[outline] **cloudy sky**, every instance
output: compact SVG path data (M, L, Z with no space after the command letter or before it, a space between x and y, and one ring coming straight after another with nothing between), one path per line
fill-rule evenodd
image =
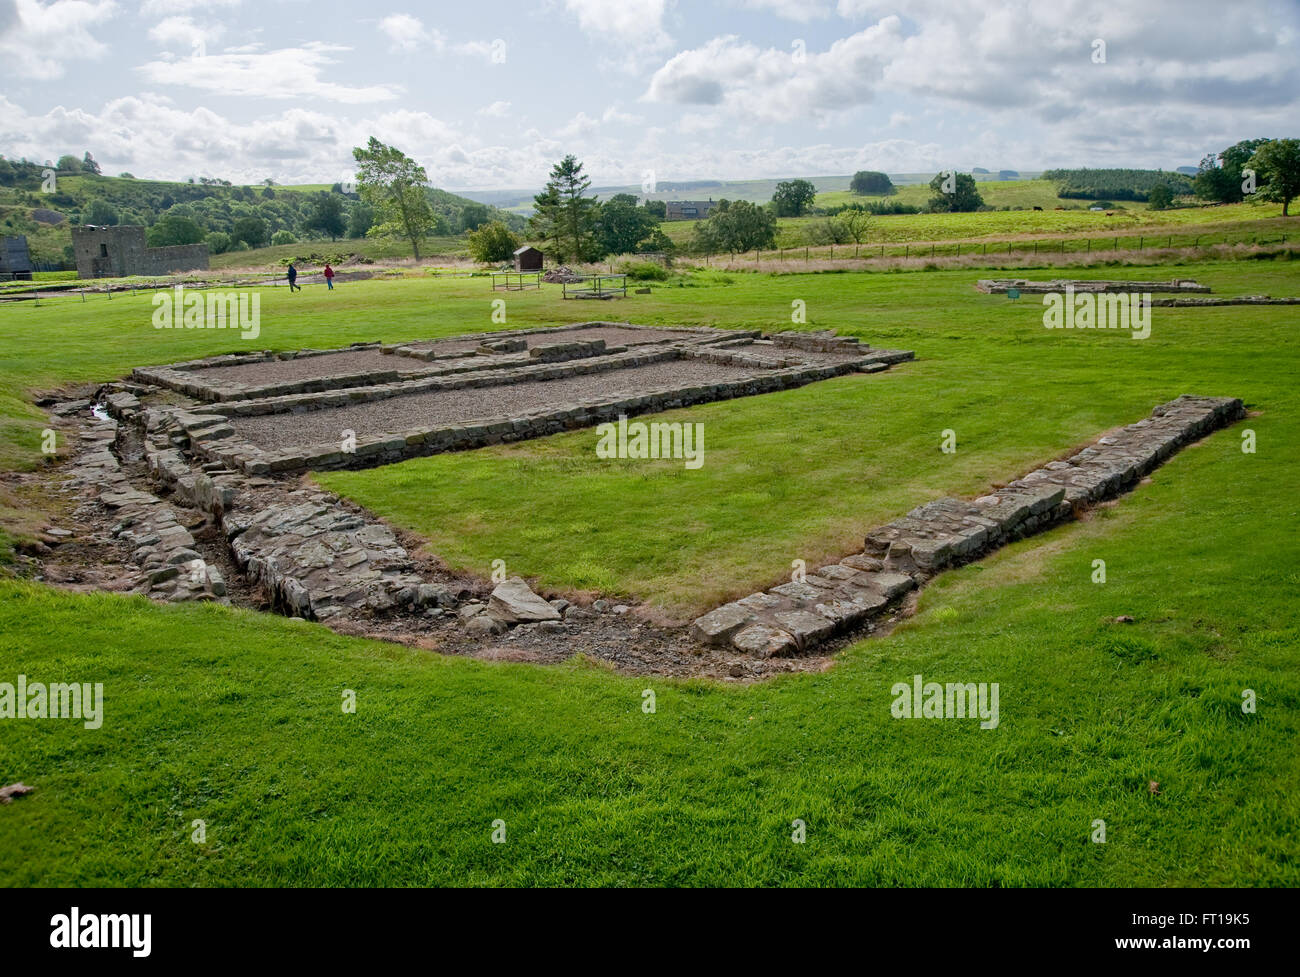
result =
M459 190L538 187L554 161L569 151L580 157L597 184L640 183L649 171L659 180L843 174L866 168L905 173L977 166L1034 170L1061 165L1177 167L1246 137L1300 135L1300 4L1293 0L557 0L434 3L253 0L0 0L0 154L39 160L90 150L108 173L172 179L213 175L239 182L333 182L350 174L350 149L374 135L419 159L435 185Z

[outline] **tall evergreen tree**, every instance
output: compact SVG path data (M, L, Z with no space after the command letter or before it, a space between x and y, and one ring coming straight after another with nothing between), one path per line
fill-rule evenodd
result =
M599 249L595 244L593 232L598 205L597 198L584 196L592 181L583 173L583 166L571 153L553 167L546 187L542 193L536 196L537 214L536 228L552 239L558 259L590 260L599 257Z

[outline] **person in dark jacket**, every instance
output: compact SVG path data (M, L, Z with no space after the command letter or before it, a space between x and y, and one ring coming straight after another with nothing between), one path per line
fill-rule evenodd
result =
M323 273L329 289L333 290L333 279L335 275L334 271L327 262L324 268Z
M296 267L291 263L290 263L287 270L287 275L289 286L292 293L295 290L302 291L301 286L296 286L297 271Z

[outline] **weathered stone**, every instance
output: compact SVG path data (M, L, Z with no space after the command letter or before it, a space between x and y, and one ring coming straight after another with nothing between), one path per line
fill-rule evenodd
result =
M494 587L489 600L489 608L496 617L511 623L552 620L561 620L561 614L545 600L533 592L522 578L512 577Z
M760 624L753 624L736 633L731 639L732 646L741 652L763 658L793 654L798 648L793 636L785 631Z
M723 644L740 630L754 620L753 610L738 603L730 603L722 606L695 620L690 628L693 637L708 644Z
M483 637L502 634L508 630L507 624L487 613L474 616L465 624L465 633L473 637Z

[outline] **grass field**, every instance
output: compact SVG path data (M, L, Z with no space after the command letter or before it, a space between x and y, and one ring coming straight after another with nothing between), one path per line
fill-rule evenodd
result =
M890 372L680 411L706 428L704 468L596 462L592 431L320 479L428 539L434 553L485 575L493 558L553 585L635 596L677 617L776 580L795 559L844 554L860 546L863 531L931 497L977 492L1059 455L1183 392L1242 396L1252 417L1182 452L1118 504L935 581L914 617L887 638L857 642L830 671L746 687L618 676L579 660L554 668L463 661L333 634L320 626L218 607L158 607L140 599L58 593L36 584L0 581L0 681L103 681L107 695L104 728L36 720L0 725L0 783L36 783L37 793L0 810L0 876L7 884L214 885L512 884L1295 885L1300 882L1300 728L1294 489L1300 470L1295 310L1284 307L1155 309L1151 338L1043 330L1040 304L975 293L968 270L787 276L703 273L600 312L559 299L557 287L507 297L510 327L616 315L637 322L785 329L794 299L807 302L808 329L830 328L918 355ZM153 330L147 297L64 298L0 308L0 457L4 468L32 464L42 421L29 404L31 391L231 349L317 347L495 329L485 282L410 278L288 293L263 289L261 336ZM1001 726L893 720L889 687L918 673L928 680L1001 683ZM1270 260L1143 267L1141 278L1195 277L1221 293L1300 294L1295 262ZM340 712L342 690L358 690L357 715ZM938 451L942 429L957 431L957 454ZM1257 453L1241 452L1241 428L1257 432ZM792 820L807 822L808 843L791 843ZM189 841L194 818L207 822L207 843ZM1108 562L1108 583L1090 582L1096 558ZM1258 713L1241 712L1243 689L1258 694ZM644 688L656 689L657 712L641 712ZM504 846L489 840L496 818L508 826ZM1090 843L1096 819L1106 821L1107 843ZM1078 277L1118 277L1123 269L1094 268Z
M1296 218L1281 219L1281 204L1246 203L1206 207L1189 207L1158 211L1147 210L1144 206L1115 212L1113 217L1086 209L1058 211L1047 205L1043 211L993 211L969 213L906 214L872 216L865 243L866 247L887 243L946 241L1000 241L1029 239L1033 237L1076 238L1095 237L1100 243L1115 236L1172 234L1212 236L1230 231L1276 235L1297 226ZM807 242L807 230L825 217L777 218L777 247L782 248L802 248ZM694 222L672 221L661 224L665 234L679 246L687 246L693 235ZM902 188L896 200L914 188Z

